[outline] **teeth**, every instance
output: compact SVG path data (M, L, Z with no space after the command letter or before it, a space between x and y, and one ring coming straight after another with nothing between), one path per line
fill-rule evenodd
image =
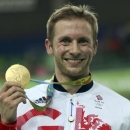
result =
M76 62L75 63L77 62L81 62L81 60L67 60L70 62L74 62L72 63Z

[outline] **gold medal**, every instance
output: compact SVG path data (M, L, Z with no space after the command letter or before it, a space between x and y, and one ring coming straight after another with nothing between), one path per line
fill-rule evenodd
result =
M5 77L6 81L11 81L15 82L20 83L22 88L23 88L29 83L30 79L30 74L27 68L23 66L18 64L15 64L13 65L7 69L6 74L5 72Z

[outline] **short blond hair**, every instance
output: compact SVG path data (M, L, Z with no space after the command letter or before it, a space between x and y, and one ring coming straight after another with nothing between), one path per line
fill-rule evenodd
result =
M88 5L78 6L73 5L69 4L66 5L61 8L55 10L55 11L50 17L47 23L47 37L52 43L54 36L54 27L56 23L57 22L64 19L71 19L75 18L84 19L88 22L89 22L92 28L93 32L93 40L95 41L97 39L98 29L98 24L97 20L96 13L95 13L91 11L89 6Z

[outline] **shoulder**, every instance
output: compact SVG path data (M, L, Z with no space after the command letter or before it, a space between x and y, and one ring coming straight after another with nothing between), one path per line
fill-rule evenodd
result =
M116 102L121 103L124 105L125 104L130 106L130 101L126 98L119 94L113 90L105 86L94 81L94 87L99 89L96 89L97 92L98 90L101 94L102 92L102 95L104 95L104 97L108 99L112 102Z
M118 122L123 122L122 124L124 125L125 123L125 127L128 126L126 127L130 127L130 101L126 98L114 91L107 87L96 82L94 82L94 90L95 88L94 94L96 91L96 95L97 93L103 98L102 102L104 103L104 109L110 112L110 115L114 116L113 115L118 119Z

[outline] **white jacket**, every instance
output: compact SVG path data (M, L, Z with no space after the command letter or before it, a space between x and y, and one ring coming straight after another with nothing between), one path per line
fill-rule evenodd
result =
M44 111L40 112L36 111L31 105L29 101L28 100L26 104L21 103L18 107L17 122L17 130L130 130L130 101L125 98L121 96L115 92L106 87L94 82L93 87L87 91L81 93L77 93L72 95L66 92L62 92L55 89L54 90L54 94L51 102L47 108ZM30 99L32 101L36 103L43 106L45 102L44 97L46 97L47 84L41 84L29 89L26 90L26 94ZM74 119L75 120L72 122L68 121L68 119L71 114Z

